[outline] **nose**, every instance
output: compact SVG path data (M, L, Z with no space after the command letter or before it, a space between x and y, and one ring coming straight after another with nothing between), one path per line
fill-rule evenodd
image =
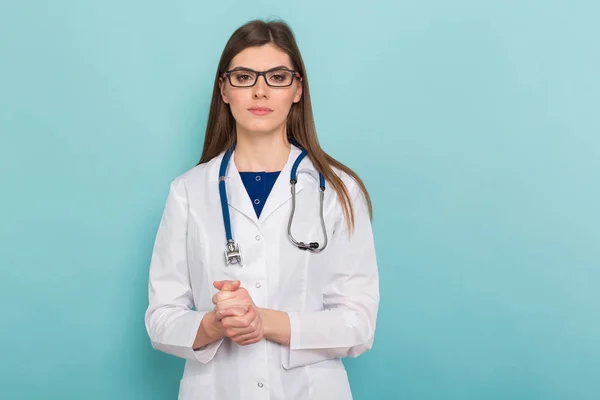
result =
M253 97L258 98L262 97L267 98L268 96L268 86L266 83L266 77L263 75L257 78L257 82L256 83L253 87ZM260 78L262 77L263 79Z

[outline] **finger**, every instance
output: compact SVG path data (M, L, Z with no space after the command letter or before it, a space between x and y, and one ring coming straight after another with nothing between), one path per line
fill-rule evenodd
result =
M232 307L222 308L216 308L214 312L215 314L215 318L218 322L227 317L231 318L235 317L239 318L244 316L248 311L248 307L237 306Z
M215 308L218 309L224 309L232 307L244 307L248 308L253 305L246 301L235 298L232 299L227 300L223 301L220 301L215 304Z
M244 337L244 341L246 339L248 335L258 335L259 333L257 329L252 327L248 327L244 328L224 328L224 333L225 331L226 336L235 341L239 341L241 337Z
M224 281L213 281L213 285L216 289L221 290L221 289L223 285Z
M221 290L226 291L235 291L239 289L241 284L241 282L239 281L226 281L223 286Z
M261 321L254 310L250 309L247 313L240 317L233 317L229 320L225 322L225 326L233 329L237 331L237 334L250 332L257 329L261 323Z
M222 280L218 281L213 281L213 286L219 290L222 290L223 286L228 282L234 282L236 281L226 280Z
M253 332L255 333L247 334L242 336L236 337L233 341L242 346L243 346L259 342L262 338L259 333Z
M219 309L215 309L214 311L215 315L215 319L220 323L223 318L230 317L239 317L237 318L244 316L245 313L246 315L247 310L241 307L230 307L232 308Z
M213 284L214 287L219 290L234 291L238 289L241 283L239 280L234 281L230 280L223 280L221 281L214 281Z
M243 316L228 316L223 318L222 323L223 327L228 328L234 329L237 333L237 334L249 332L256 329L256 323L249 323L245 320Z
M214 295L213 294L212 300L213 304L217 304L218 302L237 297L240 297L235 292L225 291L221 291L223 292L219 292Z
M248 309L245 307L230 307L228 308L216 310L221 319L226 318L241 317L247 313Z
M223 291L215 294L212 299L213 303L215 305L221 302L235 302L241 304L254 306L253 300L249 295L246 290L242 288L234 292Z
M224 322L226 327L231 327L232 329L236 329L239 333L247 330L248 332L257 329L261 321L255 308L249 308L247 312L242 316L234 317L230 317L230 319Z
M227 337L235 341L239 337L251 334L255 334L256 330L251 329L247 328L223 328L223 331Z
M262 337L259 337L252 339L238 343L238 345L242 346L246 346L252 344L254 344L260 342L261 339L262 341Z

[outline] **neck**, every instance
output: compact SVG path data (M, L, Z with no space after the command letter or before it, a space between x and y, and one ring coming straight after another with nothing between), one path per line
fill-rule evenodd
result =
M241 172L270 172L281 171L287 162L289 156L290 148L284 124L282 131L270 134L262 132L258 133L251 133L238 129L236 138L235 159L236 168Z

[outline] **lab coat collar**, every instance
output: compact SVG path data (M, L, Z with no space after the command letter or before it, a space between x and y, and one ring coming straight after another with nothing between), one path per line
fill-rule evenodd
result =
M274 211L286 202L291 199L290 173L294 163L301 152L301 149L292 144L287 162L276 180L272 189L261 212L260 218L256 218L256 213L254 207L235 164L235 150L232 155L227 170L225 179L228 204L233 208L242 213L255 222L260 223L264 222ZM225 152L222 152L214 161L213 170L211 174L211 180L218 182L218 173L221 162ZM308 156L303 159L298 168L298 174L301 171L311 171L314 167ZM296 193L300 192L304 186L299 176L296 186Z

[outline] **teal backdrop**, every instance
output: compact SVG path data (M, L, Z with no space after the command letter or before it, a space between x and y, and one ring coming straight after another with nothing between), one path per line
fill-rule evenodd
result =
M600 46L599 2L589 1L479 1L475 0L246 2L154 1L1 1L0 6L0 212L0 399L174 400L184 361L151 349L142 318L147 304L147 273L154 238L171 180L196 164L200 155L214 75L220 53L233 29L253 18L283 18L292 25L306 63L319 135L324 149L360 173L372 195L375 210L374 227L381 278L381 303L374 349L359 358L345 360L356 399L474 399L600 399Z

